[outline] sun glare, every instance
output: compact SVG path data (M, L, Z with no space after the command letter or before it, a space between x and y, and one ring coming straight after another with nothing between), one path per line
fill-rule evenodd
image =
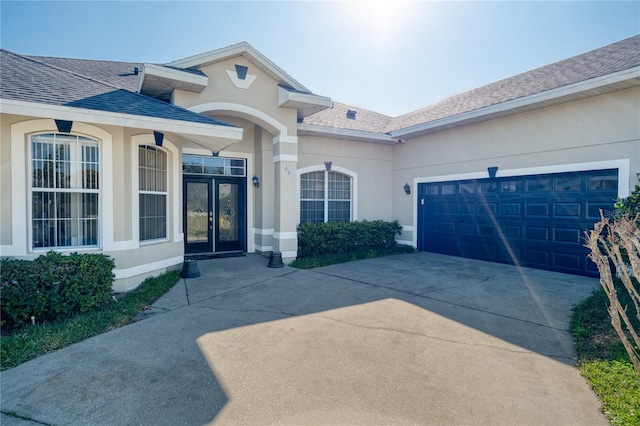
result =
M392 41L401 28L409 23L411 15L411 8L412 2L397 0L352 0L347 2L349 19L355 30L359 32L364 32L369 39L373 42L386 44Z

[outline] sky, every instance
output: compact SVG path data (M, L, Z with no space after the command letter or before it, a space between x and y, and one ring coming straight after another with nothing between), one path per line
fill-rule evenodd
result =
M165 63L246 41L315 94L331 97L335 101L393 116L431 105L449 96L607 45L640 33L640 1L406 1L400 0L336 1L87 1L0 1L0 46L19 54L140 62Z

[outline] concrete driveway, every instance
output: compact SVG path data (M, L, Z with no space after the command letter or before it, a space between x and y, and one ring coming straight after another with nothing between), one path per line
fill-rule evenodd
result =
M593 279L426 253L415 253L354 262L306 271L289 268L269 269L265 258L257 256L199 261L202 278L182 280L160 300L144 319L0 373L2 424L105 425L316 424L607 425L598 401L577 371L571 338L567 331L571 306L589 295L598 282Z

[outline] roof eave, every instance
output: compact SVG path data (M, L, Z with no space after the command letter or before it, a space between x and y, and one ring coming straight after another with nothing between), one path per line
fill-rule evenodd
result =
M230 46L196 55L179 60L171 62L167 65L183 68L200 68L213 63L239 56L243 56L280 83L286 84L299 91L310 92L307 88L300 83L269 59L258 51L247 42L242 42Z
M279 87L278 100L278 106L282 107L295 108L297 109L297 116L299 119L304 118L330 107L333 104L331 98L308 93L302 93L288 90L282 87Z
M608 93L633 87L640 86L640 66L557 88L467 112L392 131L389 133L393 139L408 138L475 123L523 112Z
M212 151L218 151L242 139L244 129L233 126L209 124L162 118L142 116L71 107L6 99L0 98L0 106L3 113L34 117L86 122L93 124L110 125L174 133L189 139L194 139L207 144Z
M196 93L200 93L208 86L208 77L153 64L144 63L138 93L144 94L152 97L165 100L170 96L172 91L178 89Z
M362 142L375 143L389 145L394 145L398 143L398 141L392 138L389 134L338 128L301 123L297 127L299 136L314 136L328 138L332 138Z

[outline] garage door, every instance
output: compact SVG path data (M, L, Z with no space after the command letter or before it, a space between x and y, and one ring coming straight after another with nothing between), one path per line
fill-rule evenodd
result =
M599 219L599 210L611 211L618 193L618 178L616 169L606 170L485 179L424 183L418 185L418 250L432 252L582 275L598 276L597 267L586 257L587 249L583 247L584 231L591 228Z

